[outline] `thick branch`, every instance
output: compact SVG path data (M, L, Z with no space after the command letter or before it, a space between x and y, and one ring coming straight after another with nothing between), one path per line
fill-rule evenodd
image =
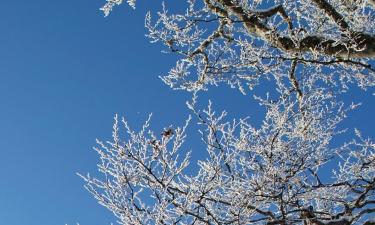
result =
M293 60L291 66L291 68L289 74L289 78L295 91L297 92L298 101L301 103L303 95L302 91L299 86L299 84L295 75L295 73L298 62L297 60Z
M299 43L295 43L290 37L281 35L263 23L257 15L255 14L246 13L242 7L235 4L230 0L220 0L221 4L226 8L241 21L243 21L245 27L250 34L254 34L263 38L275 47L288 52L318 52L327 55L332 55L347 58L375 57L375 36L370 34L362 33L358 32L351 40L346 39L338 40L330 39L323 36L313 35L308 36L302 39Z
M344 19L342 15L336 11L334 7L325 0L312 0L315 4L327 14L330 18L334 20L335 23L339 26L341 30L345 31L349 29L349 25L347 23Z

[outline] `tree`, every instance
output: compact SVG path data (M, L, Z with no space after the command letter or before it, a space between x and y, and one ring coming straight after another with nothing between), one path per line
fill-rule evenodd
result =
M337 135L345 132L337 127L358 104L351 104L338 100L340 95L356 85L365 91L375 85L374 59L375 55L375 2L371 0L313 0L307 1L295 0L186 0L186 9L181 6L180 13L169 13L165 4L154 21L148 12L145 22L151 42L163 42L169 51L180 56L176 64L162 80L172 88L192 92L193 98L187 105L202 128L201 133L209 157L198 162L199 171L193 175L184 173L189 165L190 153L180 155L189 121L182 127L168 128L160 134L150 131L148 119L139 132L133 131L125 120L120 121L116 115L113 130L113 141L105 143L98 141L99 147L95 149L100 154L101 163L98 168L105 178L94 178L89 175L83 177L87 188L101 204L113 212L121 224L326 224L334 225L355 224L375 224L371 219L375 213L375 144L356 130L352 139L334 148L332 144ZM263 84L266 79L274 85L263 97L253 96L266 111L261 127L256 127L248 118L226 121L226 112L215 113L210 102L206 109L198 109L196 102L200 91L208 89L212 85L228 84L248 95L254 87ZM108 0L102 9L107 16L115 5L121 4L123 0ZM120 122L126 131L124 136L120 135ZM135 0L127 0L130 6L135 7ZM321 177L329 172L329 179Z

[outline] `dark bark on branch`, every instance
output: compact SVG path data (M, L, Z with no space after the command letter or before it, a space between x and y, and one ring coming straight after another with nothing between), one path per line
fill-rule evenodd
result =
M342 15L336 11L334 7L325 0L312 0L316 5L326 13L329 17L333 19L336 24L341 28L341 30L345 31L349 29L349 25L347 23L344 19Z
M227 11L234 15L241 21L243 21L245 27L250 34L254 34L262 38L263 38L275 47L288 52L318 52L322 54L335 56L339 57L350 58L375 57L375 35L363 33L361 32L357 32L352 35L350 39L346 38L339 40L330 39L323 36L313 35L308 36L302 39L299 43L295 43L291 37L281 35L264 24L256 13L246 13L242 7L235 4L230 0L219 0L223 7L222 10L226 12ZM329 11L338 21L342 21L339 26L346 27L347 24L342 20L339 20L339 16L334 13L336 11ZM319 2L323 0L315 0Z

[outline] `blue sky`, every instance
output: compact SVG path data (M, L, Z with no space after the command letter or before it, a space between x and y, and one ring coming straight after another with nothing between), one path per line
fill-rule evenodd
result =
M73 224L78 221L83 225L97 225L108 224L115 221L111 214L97 203L82 187L83 182L75 173L95 172L98 160L97 155L91 149L95 144L95 137L106 141L110 136L114 113L126 116L133 126L138 127L150 112L154 113L153 122L157 130L175 122L181 125L188 114L184 102L190 97L187 93L173 91L161 82L158 76L166 73L174 63L174 56L160 53L160 45L151 45L145 36L144 16L148 8L160 7L160 2L150 4L140 1L135 12L125 5L118 8L106 19L98 9L104 4L104 0L41 0L37 1L23 0L4 0L1 5L3 10L0 15L0 112L0 224L15 225L62 225L66 223ZM220 90L216 88L205 94L203 99L213 98L219 109L228 108L236 115L241 116L252 113L252 117L258 117L249 100L236 91L226 88ZM358 111L348 122L357 125L370 135L374 121L369 119L369 114L374 111L374 104L370 102L370 92L363 101L368 103ZM349 98L359 99L363 92L353 92Z

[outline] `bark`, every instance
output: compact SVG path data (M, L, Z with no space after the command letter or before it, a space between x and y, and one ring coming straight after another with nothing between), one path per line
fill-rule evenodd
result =
M264 39L273 46L282 50L290 52L318 52L322 54L345 58L356 58L375 57L375 35L359 32L354 32L350 37L346 37L336 40L324 37L324 36L313 35L307 36L297 43L290 37L281 35L264 24L256 13L246 13L243 8L234 3L230 0L220 0L220 2L227 11L235 16L241 21L243 21L244 26L248 32ZM341 29L347 28L348 25L334 9L327 6L325 9L332 19L338 23ZM323 7L325 2L324 0L313 0L318 3Z

